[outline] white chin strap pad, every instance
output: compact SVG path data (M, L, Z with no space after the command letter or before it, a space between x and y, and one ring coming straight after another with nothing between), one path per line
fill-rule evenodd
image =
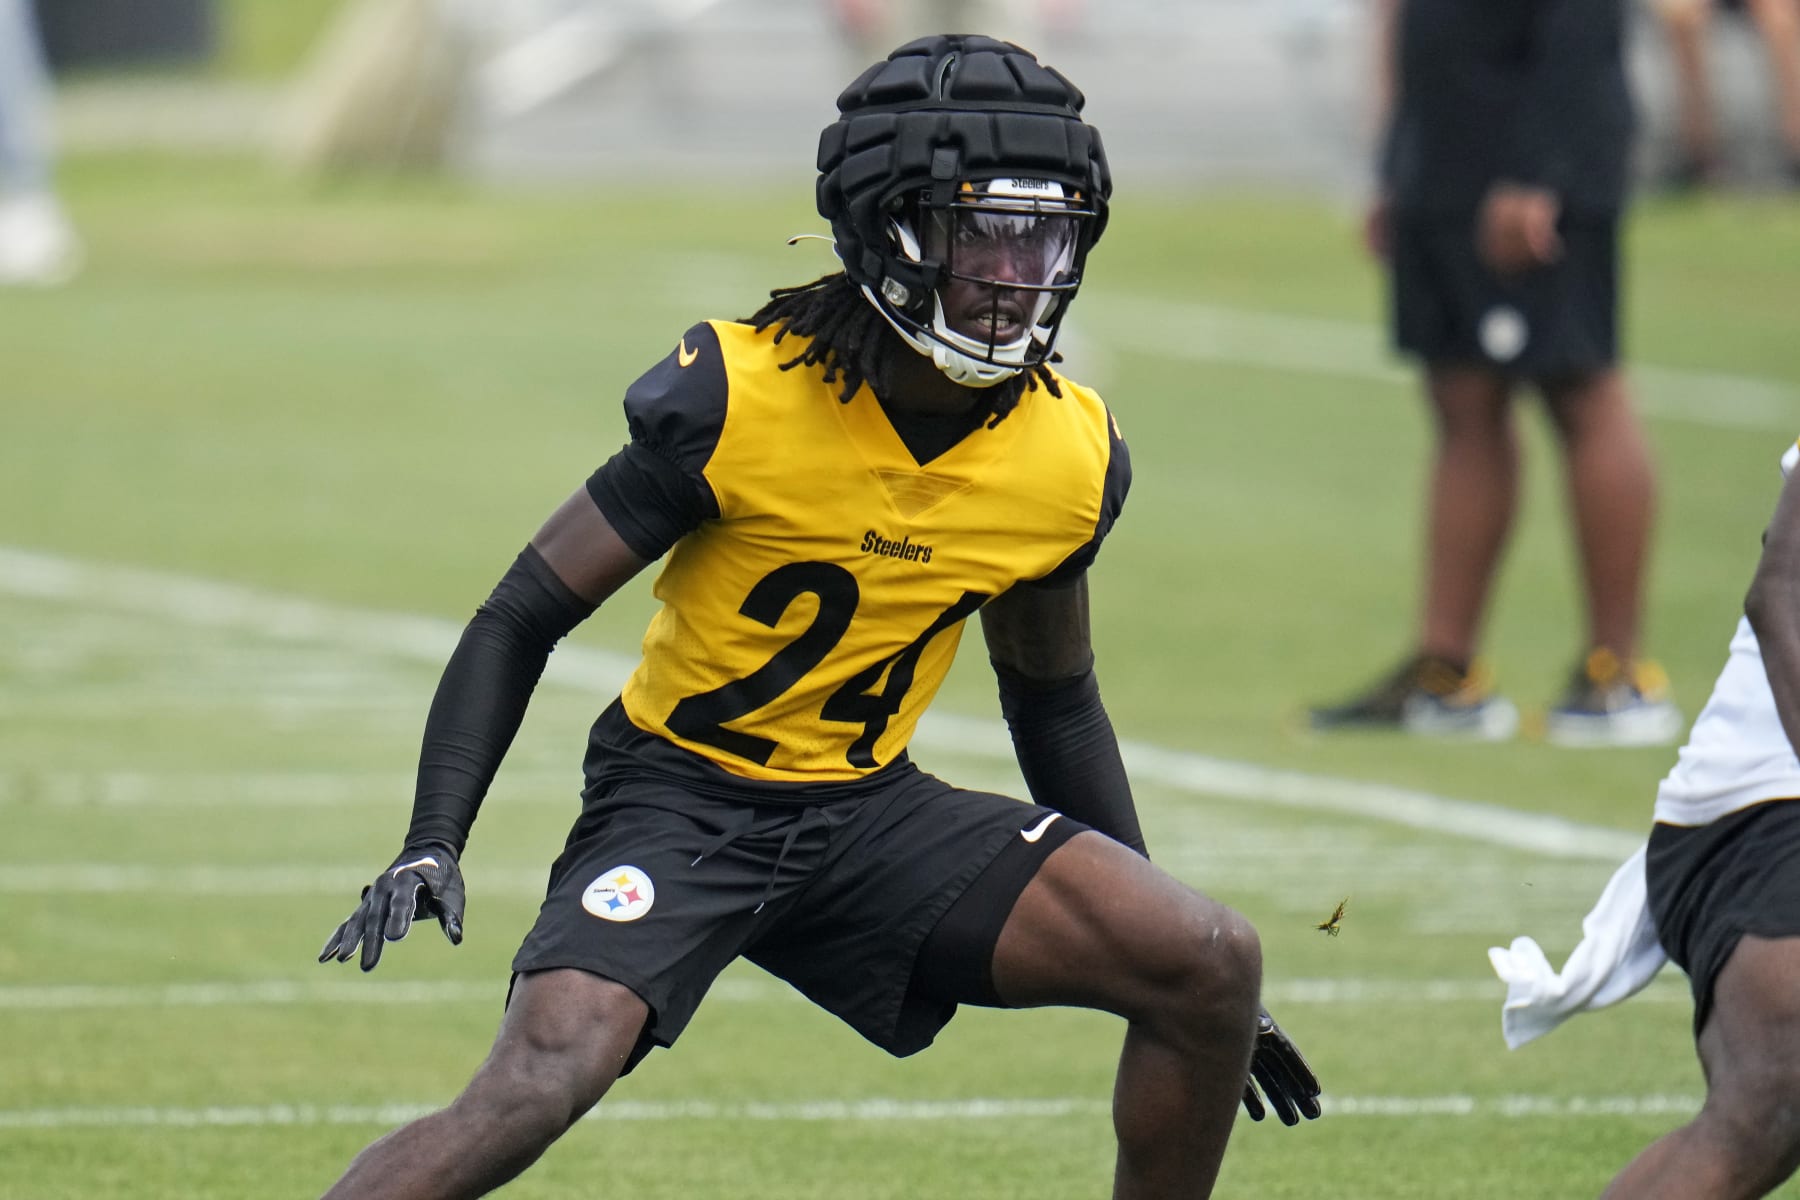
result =
M972 357L944 343L926 339L908 339L923 351L927 345L934 365L949 378L960 385L981 388L990 387L1013 377L1021 371L1022 367L990 363Z
M927 336L910 329L895 318L866 284L860 288L864 296L912 348L931 359L934 365L952 381L963 386L982 388L994 386L1020 373L1022 366L990 363L974 357L935 337Z

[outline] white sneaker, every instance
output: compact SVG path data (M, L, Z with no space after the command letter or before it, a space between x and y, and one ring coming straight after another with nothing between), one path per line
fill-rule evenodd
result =
M52 196L39 193L0 198L0 286L53 286L68 282L79 270L83 254L81 244L62 209Z
M1662 746L1677 741L1686 728L1686 718L1670 697L1667 675L1660 666L1649 659L1623 664L1607 649L1599 648L1591 652L1574 670L1566 693L1546 717L1546 739L1554 745L1577 748Z

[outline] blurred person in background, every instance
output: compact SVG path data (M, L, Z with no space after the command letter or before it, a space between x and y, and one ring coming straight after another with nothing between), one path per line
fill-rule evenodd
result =
M1770 1194L1800 1166L1800 934L1800 611L1800 444L1791 444L1780 462L1784 483L1721 673L1674 766L1658 788L1649 840L1616 873L1582 924L1583 937L1560 973L1551 969L1539 945L1525 936L1488 954L1508 990L1501 1023L1509 1046L1517 1049L1577 1013L1601 1008L1636 994L1672 959L1688 974L1694 1001L1692 1029L1706 1084L1706 1099L1694 1119L1649 1145L1610 1183L1603 1200L1748 1200Z
M1421 363L1436 436L1430 475L1422 610L1413 647L1399 666L1348 700L1311 710L1314 729L1373 727L1494 740L1514 734L1518 709L1493 691L1477 656L1483 619L1519 503L1520 452L1513 401L1523 387L1542 396L1561 449L1587 619L1586 635L1566 688L1547 716L1545 735L1558 744L1589 746L1664 744L1683 726L1659 667L1639 655L1640 609L1656 486L1649 449L1617 360L1617 258L1633 122L1623 58L1624 0L1382 0L1383 94L1389 100L1378 193L1366 226L1370 248L1388 267L1394 343Z
M1720 143L1707 40L1716 9L1747 14L1760 36L1768 56L1776 121L1783 150L1782 178L1789 186L1800 187L1800 0L1656 0L1655 8L1668 39L1675 68L1679 157L1662 182L1673 191L1715 186L1725 181L1726 169Z
M53 189L50 131L50 84L31 0L0 0L0 285L48 285L64 282L77 271L81 254L79 242Z
M1087 575L1130 487L1129 453L1104 402L1051 367L1058 327L1106 221L1111 178L1079 90L1017 46L980 37L938 36L909 43L849 85L819 143L816 197L844 270L779 290L749 319L698 323L625 394L630 441L551 515L475 615L445 670L426 721L411 823L402 848L319 956L372 968L417 918L434 917L459 942L465 894L457 860L553 646L643 568L667 555L641 664L590 732L582 811L555 866L538 920L515 958L509 1001L490 1057L450 1107L385 1136L360 1154L327 1196L415 1200L481 1196L521 1172L655 1047L673 1045L718 974L741 956L773 973L895 1056L925 1049L962 1003L1006 1008L1061 1004L1110 1011L1128 1022L1114 1093L1117 1197L1187 1200L1210 1195L1239 1105L1291 1125L1320 1114L1318 1081L1260 1003L1261 945L1247 920L1152 865L1093 667ZM912 730L948 671L966 618L978 611L1030 802L953 787L918 769L906 752Z
M835 23L844 40L855 71L885 54L887 50L914 38L948 30L983 30L990 35L1019 44L1036 46L1055 35L1065 32L1078 20L1082 0L827 0Z

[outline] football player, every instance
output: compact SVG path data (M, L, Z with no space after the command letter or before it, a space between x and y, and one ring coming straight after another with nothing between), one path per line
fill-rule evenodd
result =
M1645 987L1670 959L1688 974L1694 1002L1692 1030L1707 1089L1697 1116L1642 1150L1605 1189L1602 1200L1750 1200L1776 1191L1800 1166L1800 1040L1800 757L1800 482L1794 478L1800 448L1790 444L1781 462L1785 480L1723 669L1675 764L1658 787L1650 836L1616 873L1582 924L1583 939L1557 973L1530 937L1490 950L1490 960L1509 988L1501 1026L1514 1048L1553 1030L1572 1015L1612 1005Z
M1128 1022L1115 1097L1118 1196L1188 1198L1210 1193L1240 1100L1259 1119L1267 1103L1286 1124L1319 1115L1318 1084L1297 1050L1259 1007L1260 945L1246 919L1151 865L1092 666L1086 577L1130 484L1127 448L1101 398L1051 367L1055 339L1107 220L1110 174L1078 89L1018 46L985 38L938 36L910 42L850 84L820 142L817 199L844 270L778 292L749 319L695 324L625 395L630 442L551 515L476 614L447 667L427 720L412 819L403 847L320 955L370 968L416 917L433 916L459 941L464 892L456 861L552 646L650 562L663 561L641 664L590 733L583 809L554 868L541 913L516 957L508 1007L489 1059L452 1106L379 1140L356 1159L329 1197L439 1198L484 1195L525 1168L653 1048L675 1042L718 973L739 956L765 967L893 1055L925 1048L960 1006L1075 1005L1115 1012ZM966 619L978 612L1031 802L953 787L913 765L906 744L950 665Z
M1800 854L1800 646L1800 483L1793 481L1800 445L1793 445L1781 461L1785 482L1729 651L1727 662L1674 767L1659 788L1646 861L1648 903L1662 947L1688 973L1695 1004L1693 1029L1708 1091L1696 1119L1647 1147L1607 1189L1606 1197L1724 1200L1764 1196L1778 1188L1800 1165L1800 1112L1793 1103L1800 1076Z

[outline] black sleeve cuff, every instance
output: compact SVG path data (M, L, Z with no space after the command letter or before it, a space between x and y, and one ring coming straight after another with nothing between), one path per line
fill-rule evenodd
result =
M647 561L659 560L676 541L704 521L719 516L717 501L708 484L659 453L636 441L628 444L592 474L586 484L590 497L632 552Z

